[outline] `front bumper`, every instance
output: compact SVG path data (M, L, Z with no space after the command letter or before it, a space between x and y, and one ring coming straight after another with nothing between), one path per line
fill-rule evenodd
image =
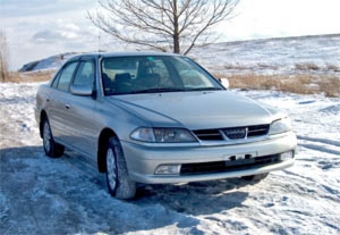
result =
M185 146L181 145L163 146L159 147L154 145L152 146L121 141L128 167L130 177L137 182L151 184L176 183L182 183L200 181L214 180L239 177L243 176L261 174L276 170L284 169L293 165L294 161L295 148L297 143L295 134L291 132L284 135L273 137L269 137L265 140L257 142L233 145L207 146ZM176 175L158 175L154 173L159 166L168 165L189 166L194 165L213 165L217 162L220 166L224 161L228 166L234 157L239 158L249 157L254 160L269 157L276 160L253 165L237 167L233 169L227 168L220 168L216 171L202 172L197 171L193 173L189 174L182 172ZM280 154L285 153L291 151L293 154L293 158L285 160L280 160Z

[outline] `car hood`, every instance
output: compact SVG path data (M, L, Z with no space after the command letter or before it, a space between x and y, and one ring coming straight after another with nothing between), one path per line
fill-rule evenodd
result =
M136 117L143 119L152 126L165 127L185 127L193 130L198 129L206 129L226 127L245 126L252 125L269 124L274 120L279 118L279 114L277 110L273 108L250 99L233 93L229 91L213 91L209 92L184 92L162 93L128 95L124 95L109 97L109 102L120 107Z

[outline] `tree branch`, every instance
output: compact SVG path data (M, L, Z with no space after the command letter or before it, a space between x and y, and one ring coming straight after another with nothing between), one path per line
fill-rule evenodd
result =
M147 47L158 50L165 51L169 49L180 54L182 45L188 45L184 53L187 54L196 44L199 40L204 41L208 39L205 35L209 29L221 22L230 18L239 0L138 0L126 0L122 1L114 0L99 0L101 10L94 13L87 12L87 16L96 27L120 41Z

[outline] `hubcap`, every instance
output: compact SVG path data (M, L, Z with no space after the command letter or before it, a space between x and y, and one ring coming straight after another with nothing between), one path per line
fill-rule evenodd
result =
M111 148L108 148L107 153L106 159L107 173L108 182L111 189L113 192L116 188L117 182L116 183L117 178L116 161L113 151Z
M50 150L51 144L51 132L49 126L50 125L46 122L44 125L43 138L43 143L44 147L47 152Z

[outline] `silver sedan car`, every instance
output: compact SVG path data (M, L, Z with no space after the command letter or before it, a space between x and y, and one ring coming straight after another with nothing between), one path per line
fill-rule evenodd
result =
M110 194L121 199L132 199L136 193L136 183L152 184L181 183L241 177L250 180L260 180L267 176L270 171L283 169L294 165L296 137L291 128L290 120L287 115L274 108L231 92L203 68L191 59L181 55L166 53L133 52L135 53L111 53L83 54L70 59L64 64L49 83L40 87L36 99L35 117L39 126L45 152L48 157L61 157L65 147L90 157L96 161L100 172L105 172Z

